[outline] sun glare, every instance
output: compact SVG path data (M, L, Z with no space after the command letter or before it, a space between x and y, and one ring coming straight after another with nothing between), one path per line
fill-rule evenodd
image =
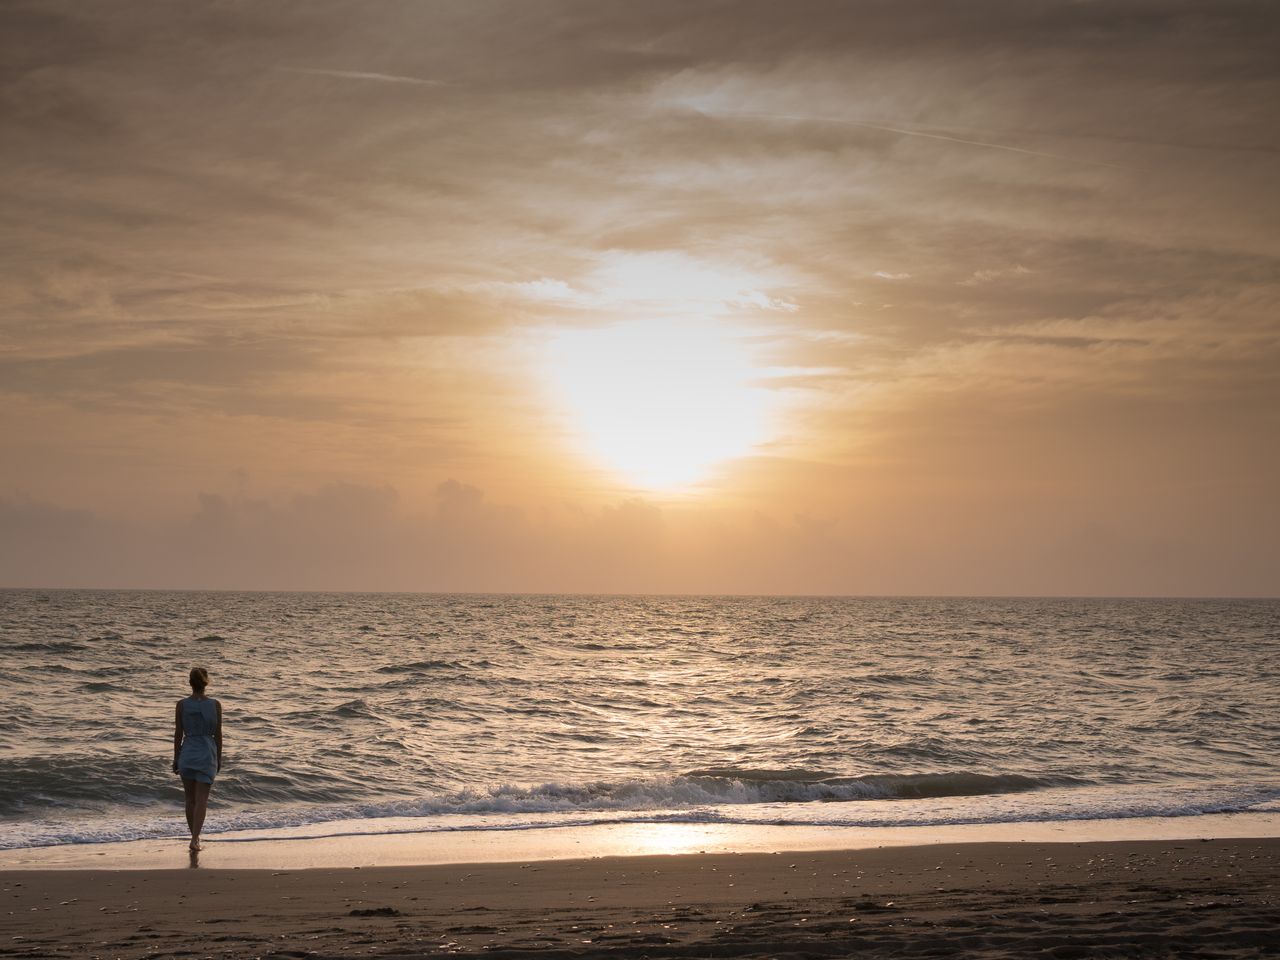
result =
M768 392L753 383L760 377L748 349L727 325L708 321L679 321L664 319L561 332L549 343L547 372L575 432L591 454L604 465L640 488L669 490L690 485L706 477L715 465L746 454L766 437Z

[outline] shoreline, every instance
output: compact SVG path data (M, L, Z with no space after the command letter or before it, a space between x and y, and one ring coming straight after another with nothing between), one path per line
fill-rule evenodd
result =
M620 856L516 862L299 869L0 870L0 958L111 956L132 960L155 956L339 958L449 955L516 957L616 956L621 960L698 957L858 956L1074 957L1105 956L1275 956L1280 926L1280 837L1247 839L969 842L819 851Z
M841 851L962 844L1015 843L1079 843L1280 838L1280 812L1241 812L1180 817L1060 820L903 827L850 827L791 825L691 823L626 823L508 829L424 830L418 818L327 822L288 830L234 831L205 837L200 867L237 870L319 869L341 867L418 866L546 861L626 856L771 853L785 851ZM29 847L0 851L0 871L155 870L189 867L185 837Z

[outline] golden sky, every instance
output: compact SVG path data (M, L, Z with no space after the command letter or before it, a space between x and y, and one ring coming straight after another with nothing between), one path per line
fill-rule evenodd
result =
M0 585L692 593L1266 595L1280 594L1280 60L1280 13L1272 2L941 2L507 0L67 3L6 3L0 25L0 192Z

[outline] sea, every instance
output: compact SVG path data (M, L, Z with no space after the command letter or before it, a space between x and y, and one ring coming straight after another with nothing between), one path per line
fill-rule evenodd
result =
M1280 600L360 594L0 590L0 849L184 836L181 783L171 772L174 702L187 694L188 669L205 665L224 711L225 763L213 791L206 833L293 837L300 827L341 834L405 831L515 830L613 823L729 823L885 827L1280 812Z

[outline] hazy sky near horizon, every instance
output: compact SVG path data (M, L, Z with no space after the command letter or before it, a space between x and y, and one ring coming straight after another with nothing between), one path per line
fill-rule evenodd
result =
M10 2L0 12L0 244L0 585L656 592L1260 595L1280 594L1280 10L1271 1L619 2L612 0L118 3ZM632 451L647 457L683 424L703 449L671 451L675 467L729 450L690 480L663 486L605 456L602 445L647 427ZM563 343L576 344L580 390L566 392Z

